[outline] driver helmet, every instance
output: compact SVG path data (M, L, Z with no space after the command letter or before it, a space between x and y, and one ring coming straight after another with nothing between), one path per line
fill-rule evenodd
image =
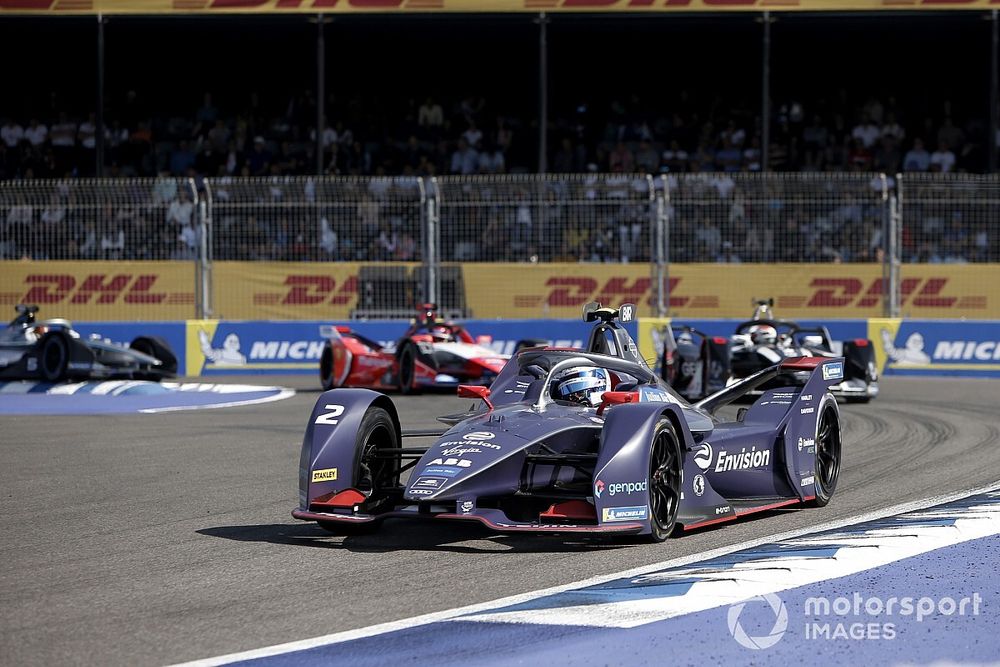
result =
M571 402L587 406L596 406L600 404L604 392L611 390L611 380L609 372L605 369L592 366L581 366L568 369L560 373L553 381L551 393L555 399Z
M748 332L750 335L751 341L755 344L773 344L777 342L777 330L772 325L754 325L749 328Z
M453 337L452 332L450 328L444 325L436 325L432 327L430 332L434 342L453 342Z

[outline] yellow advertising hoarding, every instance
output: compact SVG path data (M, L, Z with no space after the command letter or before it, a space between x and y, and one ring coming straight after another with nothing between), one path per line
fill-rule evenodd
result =
M752 299L774 297L776 315L786 318L865 318L882 316L882 266L871 264L690 264L670 266L670 315L675 318L748 318ZM591 300L611 304L636 302L641 315L655 315L653 281L648 264L519 264L473 263L461 265L465 300L471 318L578 318L583 305ZM215 262L213 273L215 316L230 319L347 319L357 306L360 263ZM1000 264L936 265L903 265L901 277L901 315L910 318L1000 318ZM384 307L388 295L366 294L369 307ZM393 294L396 303L410 305L407 295Z
M737 318L750 316L752 299L774 297L776 315L786 318L862 318L882 316L882 265L870 264L687 264L670 266L670 316L677 318ZM636 302L642 315L655 314L653 284L648 264L465 264L463 270L466 297L475 317L534 318L577 318L583 305L591 300L606 303ZM901 315L912 318L1000 318L1000 264L960 265L928 265L904 265L901 277Z
M690 264L670 266L670 316L677 318L739 318L749 316L751 298L774 297L776 315L786 318L870 318L882 316L882 268L878 265L844 264ZM195 269L191 262L32 262L0 261L0 306L38 302L45 315L84 320L182 320L195 316ZM462 288L471 318L577 318L586 302L638 303L640 315L655 315L653 279L647 264L516 264L474 263L462 265ZM313 320L347 320L358 305L360 263L215 262L213 269L213 315L226 319ZM902 265L900 316L908 318L1000 319L1000 264L932 265ZM391 298L399 307L411 308L417 294L412 288L416 264L397 264L411 272L411 287L391 294L365 293L363 301L368 308L384 308Z
M220 261L213 264L213 312L216 317L227 319L260 319L283 320L306 319L348 319L358 302L358 277L362 264L354 262L319 263L313 262L252 262ZM368 295L374 307L383 307L388 296ZM417 264L398 263L393 265L413 269ZM414 304L402 294L408 309ZM395 294L392 298L399 299L401 295Z
M192 262L157 261L137 262L119 261L55 261L39 262L1 261L0 266L0 305L6 308L21 303L37 304L41 307L40 318L59 317L87 321L182 320L195 316L195 268Z
M929 10L986 10L997 6L997 0L0 0L0 13L9 15L122 14L154 15L159 14L189 14L310 13L349 14L393 13L406 14L433 12L473 13L490 12L612 13L745 12L771 11L775 12Z

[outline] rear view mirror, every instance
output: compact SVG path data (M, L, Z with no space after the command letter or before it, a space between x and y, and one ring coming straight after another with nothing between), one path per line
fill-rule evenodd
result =
M462 398L474 398L485 399L490 396L490 389L484 386L468 385L458 385L458 396Z

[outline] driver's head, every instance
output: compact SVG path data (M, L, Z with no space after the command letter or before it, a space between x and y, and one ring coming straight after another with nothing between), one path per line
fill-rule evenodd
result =
M581 366L568 369L560 373L553 379L551 393L553 398L588 406L596 406L600 404L603 393L611 390L611 381L609 372L605 369L594 366Z
M749 328L748 333L750 334L751 340L754 344L774 344L777 340L777 331L773 326L767 325L754 325Z
M450 328L444 325L436 325L432 327L430 332L434 341L437 342L453 342L453 336Z

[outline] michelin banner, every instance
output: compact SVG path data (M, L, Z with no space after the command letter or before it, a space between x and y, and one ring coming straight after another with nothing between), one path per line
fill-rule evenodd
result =
M306 321L298 322L193 320L186 323L186 374L190 376L232 374L318 374L323 345L336 325L347 325L354 331L385 346L394 345L407 331L410 322L401 320L355 322ZM463 323L472 336L486 335L492 339L484 345L501 354L512 354L518 341L526 339L543 339L558 347L583 347L591 327L578 320L468 320ZM636 324L628 324L632 335L636 335Z
M868 336L875 344L877 362L885 375L935 375L1000 377L1000 321L973 321L951 322L936 320L870 319L868 323Z
M334 325L345 324L364 336L386 345L397 342L409 325L407 321L337 322L312 320L299 322L189 320L185 322L75 322L74 327L84 336L97 335L125 345L140 335L161 336L177 354L180 372L190 377L203 375L316 374L323 345ZM934 320L858 319L854 320L801 320L802 325L827 325L834 341L868 338L874 343L877 361L883 375L1000 377L1000 321L953 321ZM569 320L469 320L464 323L472 336L491 336L487 346L501 354L512 354L519 339L544 339L559 347L584 347L590 327L577 319ZM741 319L673 319L643 318L627 326L639 345L641 355L655 367L662 353L664 327L672 323L689 325L708 334L729 337Z

